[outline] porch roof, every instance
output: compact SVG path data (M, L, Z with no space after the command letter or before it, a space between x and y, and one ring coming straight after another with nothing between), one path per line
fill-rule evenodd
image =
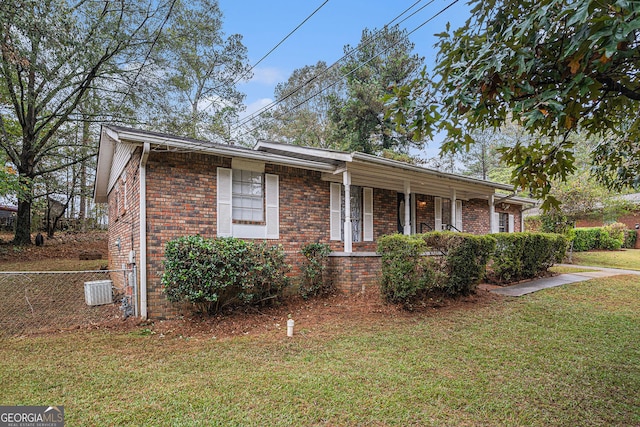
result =
M512 185L498 183L435 170L390 159L383 158L358 152L348 152L318 148L304 147L268 141L259 141L253 149L259 151L311 161L325 162L335 167L334 171L322 173L325 181L342 182L341 172L347 171L351 172L351 181L352 185L367 186L404 192L408 185L411 193L416 193L449 198L454 190L456 199L471 199L476 198L487 199L498 191L509 192L509 203L524 205L536 203L535 200L515 196Z

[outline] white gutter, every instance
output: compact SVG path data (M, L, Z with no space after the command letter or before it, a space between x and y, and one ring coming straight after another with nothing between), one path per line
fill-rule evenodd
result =
M140 299L140 317L146 320L148 315L147 308L147 255L146 232L146 165L150 150L150 144L146 141L144 144L139 166L140 174L140 187L139 191L140 195L139 209L140 221L139 219L140 265L139 273L140 277L139 291Z

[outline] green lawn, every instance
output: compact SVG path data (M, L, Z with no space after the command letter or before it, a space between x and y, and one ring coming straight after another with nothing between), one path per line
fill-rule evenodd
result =
M637 344L640 333L640 310L636 301L640 290L640 277L618 276L550 289L518 299L507 298L468 310L453 310L386 318L364 324L346 318L341 324L327 324L289 339L271 332L256 336L219 340L209 337L190 338L152 334L143 327L132 333L101 331L69 333L51 336L3 339L0 345L0 401L4 405L65 405L66 425L121 426L309 426L357 425L368 426L636 426L640 424L640 357Z
M580 252L574 252L572 256L573 263L578 265L593 266L616 268L635 270L640 270L640 249L624 249L626 250L614 251L602 251Z

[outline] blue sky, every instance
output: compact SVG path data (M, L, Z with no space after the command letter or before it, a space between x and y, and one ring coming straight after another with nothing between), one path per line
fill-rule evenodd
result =
M321 60L331 64L343 56L343 47L348 44L355 47L359 42L363 28L378 29L391 21L418 0L329 0L318 12L254 69L254 77L250 82L239 85L239 89L246 94L247 115L272 101L275 85L286 80L295 69L314 64ZM266 1L218 0L223 17L225 35L242 34L244 44L248 49L250 64L254 64L275 46L288 34L324 2L324 0L272 0ZM442 14L409 36L415 47L415 52L425 57L427 65L431 68L436 53L433 47L436 40L434 34L444 31L447 22L451 22L452 28L457 28L469 17L469 9L465 1L460 0ZM411 31L450 4L453 0L435 0L400 26ZM429 0L422 0L411 11L428 4Z

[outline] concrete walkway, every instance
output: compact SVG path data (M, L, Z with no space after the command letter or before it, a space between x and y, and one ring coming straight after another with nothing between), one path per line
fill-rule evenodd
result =
M595 278L616 276L617 275L640 275L640 271L587 266L568 264L559 264L559 266L566 267L591 269L594 271L561 274L552 277L537 279L515 285L497 288L490 291L502 295L515 297L524 295L535 292L540 290L588 280Z

